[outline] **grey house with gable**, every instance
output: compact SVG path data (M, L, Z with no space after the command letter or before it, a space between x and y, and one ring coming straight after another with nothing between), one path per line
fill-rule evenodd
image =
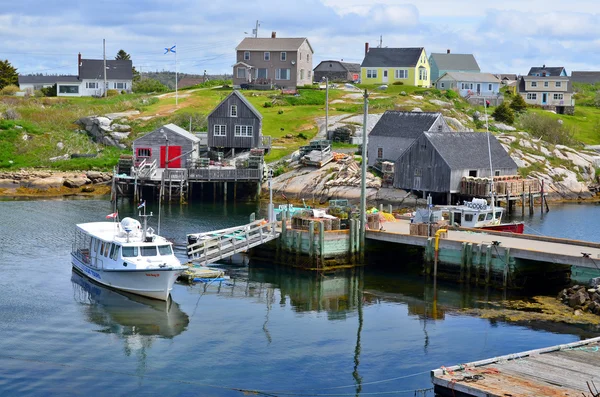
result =
M247 150L254 148L263 148L268 150L270 146L270 139L264 139L262 132L262 116L254 106L237 90L233 90L208 116L208 148L225 152L231 150L235 152Z
M452 132L448 133L426 132L418 137L408 149L403 152L396 162L395 167L394 187L403 189L423 192L423 195L430 193L444 196L447 204L452 204L452 194L460 193L460 185L463 177L490 177L491 173L488 146L488 134L479 132ZM490 146L494 176L513 175L517 174L517 166L501 144L494 136L490 134Z
M368 165L373 166L378 160L395 162L402 153L422 134L427 131L442 132L448 132L452 131L444 119L441 113L427 112L386 111L375 126L370 133L367 145Z
M138 166L145 160L148 165L155 161L158 168L190 168L198 158L198 152L200 139L182 128L174 124L167 124L133 141L133 149L135 165ZM167 167L167 158L169 161Z
M449 49L446 53L432 53L429 58L429 60L431 71L431 81L434 82L446 73L451 72L480 73L480 68L473 54L451 54Z

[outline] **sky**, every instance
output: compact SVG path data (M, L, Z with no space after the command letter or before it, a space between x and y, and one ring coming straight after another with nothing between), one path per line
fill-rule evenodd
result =
M175 54L164 54L164 47L177 46L177 67L180 72L194 74L232 73L235 56L235 48L244 37L250 37L258 19L259 23L258 37L269 37L274 30L278 37L307 37L314 50L313 68L322 60L334 59L362 63L366 41L374 48L381 43L383 47L425 47L428 55L435 52L471 53L475 55L482 72L526 74L531 66L565 66L569 74L574 70L600 70L600 4L595 0L505 0L501 1L477 0L423 0L416 2L393 0L216 0L210 1L174 0L0 0L0 58L9 60L20 74L77 74L77 53L88 59L102 59L105 38L107 59L113 59L120 48L129 53L137 69L143 71L175 70Z

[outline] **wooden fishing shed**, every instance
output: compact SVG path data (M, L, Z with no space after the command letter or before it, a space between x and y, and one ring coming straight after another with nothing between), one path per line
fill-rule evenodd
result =
M147 165L156 162L156 168L168 168L172 169L183 168L190 168L197 161L200 142L199 138L180 127L174 124L167 124L133 141L134 165L137 167L145 161Z

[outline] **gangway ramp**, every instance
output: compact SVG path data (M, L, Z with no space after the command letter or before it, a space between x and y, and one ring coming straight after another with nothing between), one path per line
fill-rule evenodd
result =
M270 223L262 219L248 224L235 227L202 233L188 234L187 239L188 243L187 250L188 257L193 261L203 265L207 265L214 262L231 256L237 253L245 252L249 249L273 240L279 237L280 233L276 231L276 222Z

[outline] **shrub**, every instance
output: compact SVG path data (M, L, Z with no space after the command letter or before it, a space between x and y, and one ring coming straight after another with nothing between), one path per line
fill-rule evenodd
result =
M519 118L521 127L529 131L532 136L539 138L539 137L548 142L554 144L571 145L575 143L574 136L574 131L550 116L536 113L527 113Z
M494 111L491 116L497 121L503 122L509 124L514 124L514 113L512 109L508 105L506 102L502 102Z
M458 93L455 91L450 89L445 91L444 95L446 98L451 100L459 97Z
M280 115L284 113L284 111L280 109L279 111L278 109L278 114Z
M106 96L109 97L115 96L119 95L119 91L114 89L110 89L106 91Z
M518 94L513 96L509 106L515 112L520 113L526 111L527 107L527 105L524 99L521 95Z
M270 102L264 102L263 107L266 108L270 108L274 105Z
M43 94L42 90L35 90L33 96L39 98L39 97L43 97L44 96L44 92Z
M44 96L49 97L56 97L57 95L57 84L55 84L49 87L44 87L40 90L43 94Z
M15 120L20 119L20 116L16 110L12 108L7 108L2 116L3 116L4 119L9 120Z
M298 133L297 137L301 139L306 140L308 139L308 136L301 132L299 133Z
M281 175L288 171L286 166L282 164L283 165L280 165L276 168L274 169L273 173L273 177L276 177Z
M10 96L14 96L19 90L19 87L15 85L8 85L6 86L0 90L0 95Z
M159 81L155 79L145 79L133 83L133 92L138 93L164 92L168 91L168 87Z
M397 81L392 84L394 85L403 85L405 84L401 81Z

